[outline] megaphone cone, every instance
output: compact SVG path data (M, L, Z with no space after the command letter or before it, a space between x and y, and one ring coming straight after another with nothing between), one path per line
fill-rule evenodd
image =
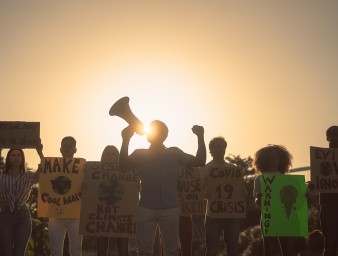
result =
M135 132L139 134L139 135L143 135L145 133L145 129L143 124L132 112L129 105L129 97L123 97L114 103L112 107L110 109L109 114L112 116L116 116L120 117L126 121L130 126L134 128Z

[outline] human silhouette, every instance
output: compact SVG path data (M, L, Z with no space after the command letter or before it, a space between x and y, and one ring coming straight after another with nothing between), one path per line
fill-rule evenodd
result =
M179 214L177 184L177 172L179 167L184 166L204 166L206 159L206 152L204 140L204 131L203 127L195 125L192 129L193 133L197 135L198 141L198 148L196 156L189 155L176 147L165 147L164 142L168 135L168 127L162 121L154 120L150 125L151 132L147 135L147 139L150 144L149 149L137 149L128 157L128 149L130 140L134 133L134 128L130 126L126 127L122 132L123 139L120 154L120 170L125 170L136 169L141 182L140 201L137 209L136 220L136 239L138 250L138 255L147 256L151 256L153 251L153 244L157 225L159 226L163 245L163 250L164 256L177 256L179 249Z

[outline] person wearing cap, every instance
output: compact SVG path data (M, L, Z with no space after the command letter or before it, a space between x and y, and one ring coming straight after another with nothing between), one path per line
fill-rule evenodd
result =
M324 238L324 250L323 255L326 256L337 255L338 239L338 193L319 193L320 213L320 223ZM332 126L327 129L326 134L327 140L329 144L329 148L338 148L338 126Z
M153 245L155 237L156 227L159 226L162 239L164 256L177 256L179 252L179 216L177 182L177 173L179 168L183 166L190 167L199 167L204 166L206 159L206 151L204 139L204 128L201 126L193 125L192 132L198 137L198 149L195 156L185 153L180 149L176 147L165 147L164 142L168 135L168 129L164 122L157 120L153 120L150 125L150 133L147 134L147 139L150 144L149 149L137 149L128 157L128 149L130 140L134 133L134 128L131 126L126 127L122 132L122 144L120 152L120 171L135 169L141 181L140 201L137 209L136 218L136 239L138 250L138 255L147 256L151 256L153 252Z

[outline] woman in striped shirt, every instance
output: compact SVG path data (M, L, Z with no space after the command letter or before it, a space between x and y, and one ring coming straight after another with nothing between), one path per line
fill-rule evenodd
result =
M10 149L7 154L5 166L5 170L0 173L0 249L1 255L8 256L24 256L26 248L31 232L32 227L30 213L28 208L25 203L29 198L32 186L37 183L39 177L38 172L27 171L25 167L25 157L22 149ZM42 156L42 145L36 148L40 156Z

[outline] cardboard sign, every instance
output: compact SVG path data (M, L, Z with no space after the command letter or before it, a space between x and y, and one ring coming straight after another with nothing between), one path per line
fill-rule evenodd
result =
M101 164L101 162L90 161L85 164L85 177L83 195L81 207L80 230L80 234L88 236L123 237L131 238L135 236L135 216L139 198L140 182L134 171L123 172L119 172L117 162L106 162Z
M338 193L338 149L334 148L328 148L310 147L310 151L311 177L311 182L315 186L315 190L322 193Z
M209 170L206 184L207 186L206 190L209 196L208 199L208 213L210 218L246 218L246 205L244 184L243 175L241 168L234 166L233 167L215 168Z
M260 177L260 184L262 196L261 199L261 225L264 236L306 236L308 233L308 212L306 194L306 187L304 175L295 175L273 174L265 174Z
M179 168L178 175L178 182L177 186L178 190L179 206L181 215L204 215L206 208L206 202L203 192L201 188L201 184L199 168L187 168L181 167L183 168Z
M85 159L79 158L46 157L42 165L42 172L39 173L39 184L38 207L38 217L65 218L80 218L80 209L82 193L81 188L83 181L83 174Z
M39 142L40 138L40 122L16 122L0 121L0 148L35 148Z

